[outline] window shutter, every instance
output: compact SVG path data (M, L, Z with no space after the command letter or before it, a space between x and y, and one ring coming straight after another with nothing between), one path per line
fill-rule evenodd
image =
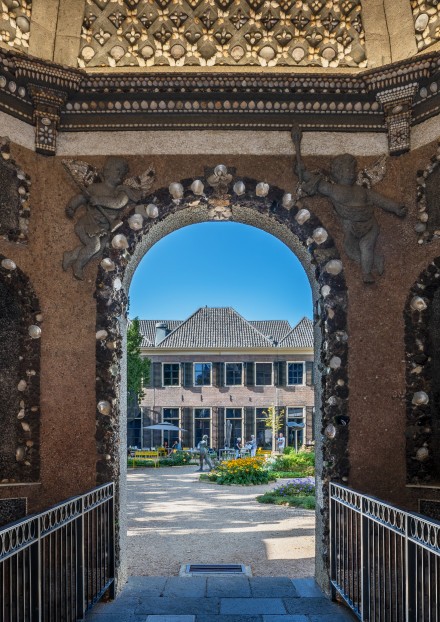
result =
M153 387L161 387L162 385L162 364L154 361L153 366L153 371L152 375Z
M275 361L273 364L273 374L274 386L279 386L279 371L280 363L279 361Z
M225 366L223 362L219 362L218 365L218 387L223 387L225 384L224 376L225 372Z
M312 361L308 361L305 363L306 371L306 385L309 386L313 386L314 380L314 364Z
M217 446L216 444L217 449L224 448L225 442L225 410L222 406L217 409Z
M222 362L216 362L212 364L213 376L213 385L217 387L221 387L224 385L223 378L223 371L224 363Z
M245 374L245 385L248 386L254 386L254 363L252 362L246 362L245 364L244 362Z
M192 447L193 439L193 428L192 409L185 407L182 412L182 426L186 431L182 433L182 439L183 447Z
M279 361L279 365L278 378L279 385L277 386L286 386L287 384L286 375L286 371L287 365L286 361Z
M255 426L254 407L245 407L244 410L244 417L245 421L244 422L245 440L249 442L251 435L255 435Z
M193 385L193 367L192 363L182 363L182 378L183 386L186 387L192 387Z
M309 445L315 440L314 425L314 408L309 406L306 409L306 415L305 444Z

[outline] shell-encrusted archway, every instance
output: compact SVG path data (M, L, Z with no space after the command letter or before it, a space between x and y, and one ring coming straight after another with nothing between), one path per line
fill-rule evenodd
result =
M332 238L315 215L295 200L291 194L257 180L237 177L234 170L219 164L214 170L206 170L203 177L176 182L153 193L142 207L135 208L125 218L121 226L115 231L98 269L96 287L97 309L96 344L97 374L97 419L98 483L111 480L120 481L125 472L125 438L126 416L124 343L128 288L133 274L139 262L153 244L171 232L188 225L209 221L235 221L265 230L283 241L299 258L309 278L314 297L315 323L316 437L317 441L318 511L324 516L321 537L326 538L328 524L327 493L329 480L347 482L349 473L348 444L348 372L347 295L343 265ZM121 486L121 505L124 494Z

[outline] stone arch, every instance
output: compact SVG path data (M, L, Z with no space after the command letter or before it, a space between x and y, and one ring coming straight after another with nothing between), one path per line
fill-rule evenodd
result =
M411 484L438 484L440 480L440 257L438 257L422 272L410 290L404 309L406 361L406 408L407 418L406 425L407 447L407 481Z
M316 534L328 542L328 484L329 480L347 482L349 473L348 446L348 364L347 293L342 263L333 240L316 216L301 205L295 205L292 196L275 187L249 179L239 179L232 188L208 187L210 176L207 181L187 179L151 194L143 218L133 210L124 218L122 226L115 231L98 269L96 285L97 313L96 339L97 381L97 482L117 480L125 474L125 422L126 418L124 345L128 287L138 263L153 244L171 232L188 225L215 220L232 220L260 228L279 238L298 256L309 278L314 298L316 397L319 413L316 425L316 438L323 438L317 461L320 484L318 494L318 515L323 517ZM119 504L124 505L124 490L120 488ZM327 553L323 553L322 562L328 567Z
M2 431L0 439L0 470L2 483L22 483L38 481L40 468L39 440L40 432L40 342L42 317L38 300L27 277L15 264L12 260L0 255L0 366L1 370L0 379L0 427Z

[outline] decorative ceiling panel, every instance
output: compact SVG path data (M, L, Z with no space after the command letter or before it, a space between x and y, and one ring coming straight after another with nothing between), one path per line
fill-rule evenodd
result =
M416 38L417 46L419 51L423 50L440 39L440 0L411 0Z
M26 52L28 51L29 43L30 24L32 7L32 0L0 0L0 43Z
M262 66L285 66L366 67L365 43L360 0L140 0L87 0L82 28L80 54L78 61L80 67L169 66L221 66L225 67Z

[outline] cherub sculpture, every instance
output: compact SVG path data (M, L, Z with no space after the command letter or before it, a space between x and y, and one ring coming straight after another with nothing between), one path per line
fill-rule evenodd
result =
M83 279L83 269L91 259L99 257L102 253L109 240L110 235L120 224L124 211L129 209L135 204L139 204L146 196L154 181L154 171L151 166L141 175L125 179L129 169L126 159L109 156L100 174L97 169L85 162L74 160L63 160L64 166L81 190L79 194L75 195L69 202L65 210L67 217L72 218L80 207L84 207L84 212L76 222L74 229L81 243L74 250L64 252L63 267L65 271L72 267L74 276L78 279Z
M383 179L385 172L385 162L383 157L369 170L365 169L356 175L356 159L351 154L344 154L334 158L331 168L331 176L334 181L330 181L321 173L307 171L303 163L300 150L301 131L295 127L292 131L292 139L296 147L297 169L301 190L306 194L311 196L317 194L328 197L332 203L335 211L341 220L344 232L344 247L348 256L361 265L363 279L364 283L374 283L375 279L372 272L382 275L384 268L383 257L376 252L376 243L379 232L379 227L374 215L374 208L379 207L400 217L404 217L406 213L406 207L385 197L371 189L372 185Z

